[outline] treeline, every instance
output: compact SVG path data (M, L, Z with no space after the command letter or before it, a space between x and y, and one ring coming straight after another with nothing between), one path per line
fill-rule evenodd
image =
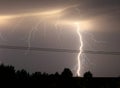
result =
M14 70L16 69L12 66L7 66L3 64L1 64L0 67L0 84L2 88L8 87L8 86L13 88L13 87L17 88L18 87L23 87L21 88L25 87L30 88L28 87L39 88L65 88L63 87L70 88L120 88L120 80L119 76L118 78L95 78L93 77L91 72L86 72L82 78L80 77L73 77L73 74L70 69L67 68L66 67L60 75L57 71L55 74L51 74L45 73L37 72L30 74L25 70L24 69L20 70Z

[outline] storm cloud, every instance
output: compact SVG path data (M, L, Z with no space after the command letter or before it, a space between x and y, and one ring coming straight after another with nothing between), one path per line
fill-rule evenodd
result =
M81 22L89 22L91 26L87 32L86 30L82 32L84 44L84 49L89 50L115 51L119 52L120 50L120 46L119 48L120 42L119 43L120 39L119 40L120 34L120 0L0 0L0 44L6 45L21 46L28 46L30 42L31 47L49 48L53 48L68 49L78 50L79 46L80 45L78 36L76 33L76 27L72 25L57 25L56 23L60 20L71 22L71 21L76 22L80 21ZM58 53L40 52L26 50L26 51L15 50L1 49L0 50L0 61L6 64L13 64L18 69L24 68L31 72L38 71L52 73L56 71L60 72L62 71L64 67L69 67L74 73L75 75L76 67L76 60L77 54L62 53ZM116 76L120 74L119 68L120 56L115 56L109 55L111 56L101 55L91 55L87 54L85 58L86 59L87 57L87 61L83 60L84 63L83 70L82 74L86 71L91 70L95 76ZM33 16L24 16L24 14L34 14L47 12L54 11L58 11L58 13L60 9L60 16L56 16L55 21L56 19L56 21L52 23L54 19L54 17L50 19L47 19L46 17L40 17L35 15ZM15 18L11 19L10 19L3 24L2 23L2 17L6 17L9 16L16 16ZM85 24L86 28L89 25ZM45 18L45 20L42 19ZM33 31L34 28L34 33ZM105 74L108 73L110 74Z

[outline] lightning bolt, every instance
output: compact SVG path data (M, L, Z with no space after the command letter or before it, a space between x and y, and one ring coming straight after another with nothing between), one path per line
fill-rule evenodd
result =
M36 26L33 26L30 32L29 32L27 40L28 46L27 52L25 52L25 56L26 55L29 53L31 46L31 39L33 35L34 33L35 35L35 32L39 29L39 25L40 25L42 21L41 21L36 24L34 25Z
M80 72L81 70L81 59L83 48L84 45L83 44L82 36L80 31L80 27L79 23L75 24L77 25L77 33L79 37L80 44L79 51L77 58L78 66L77 64L78 68L77 66L77 73L76 71L77 75L77 76L81 76Z

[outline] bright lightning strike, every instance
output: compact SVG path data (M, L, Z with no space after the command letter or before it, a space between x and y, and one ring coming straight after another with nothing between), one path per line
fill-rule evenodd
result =
M80 32L80 27L79 23L76 23L77 27L77 33L79 37L80 43L80 45L79 50L80 50L77 57L78 66L77 67L77 76L78 76L82 75L80 74L81 68L81 59L83 48L83 43L82 36Z

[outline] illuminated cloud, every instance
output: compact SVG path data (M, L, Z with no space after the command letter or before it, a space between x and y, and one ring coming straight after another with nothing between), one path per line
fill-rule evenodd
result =
M51 21L55 21L57 19L58 21L58 19L62 21L71 21L75 22L77 21L81 21L85 29L91 25L92 25L91 29L97 30L106 29L106 30L109 29L109 30L115 27L117 28L115 29L119 29L119 25L115 25L119 23L119 21L118 19L120 15L120 10L119 12L120 7L119 2L120 4L120 1L116 0L112 1L114 0L83 0L46 0L20 0L18 1L14 0L8 1L10 0L1 0L0 3L0 16L11 16L11 15L15 17L23 17L32 16L37 17L41 19L45 18L46 20L51 18ZM108 27L108 25L103 25L105 24L109 24L113 27ZM86 26L85 28L85 22L87 22ZM94 28L93 26L94 24ZM110 21L107 21L108 20ZM88 23L89 22L91 23Z

